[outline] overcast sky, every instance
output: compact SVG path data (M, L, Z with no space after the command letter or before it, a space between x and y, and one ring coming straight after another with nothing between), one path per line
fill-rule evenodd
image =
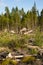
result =
M0 13L6 12L4 11L6 6L8 6L11 12L12 7L14 7L18 6L19 9L24 8L25 12L26 12L31 9L34 4L34 0L0 0ZM35 0L36 4L38 10L41 11L43 8L43 0Z

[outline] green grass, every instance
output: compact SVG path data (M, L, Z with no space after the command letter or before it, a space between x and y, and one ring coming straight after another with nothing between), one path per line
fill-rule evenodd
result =
M29 44L29 39L33 38L35 41L32 43L37 46L42 46L43 44L43 36L39 33L41 32L38 32L34 35L25 35L15 34L11 34L7 32L7 33L4 32L0 34L0 47L4 47L2 46L7 47L8 46L9 48L9 46L13 48L16 47L16 48L20 47L24 47L26 45L24 44Z

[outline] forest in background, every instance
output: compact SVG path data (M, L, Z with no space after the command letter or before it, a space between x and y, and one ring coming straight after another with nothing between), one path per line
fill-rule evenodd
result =
M27 13L25 13L23 7L20 11L17 6L16 8L13 7L11 11L11 13L8 7L5 7L5 13L0 15L0 31L2 31L6 29L9 31L12 30L16 31L18 34L21 28L22 29L24 27L28 29L33 29L31 30L39 28L41 32L42 30L43 32L43 8L42 10L39 14L39 12L36 7L36 3L35 2L31 10L28 10Z

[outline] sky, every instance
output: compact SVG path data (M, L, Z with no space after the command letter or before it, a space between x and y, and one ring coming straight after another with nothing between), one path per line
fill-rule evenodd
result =
M14 9L17 5L18 9L24 8L24 11L27 12L28 10L32 10L31 9L34 4L34 1L36 2L36 6L38 11L39 9L39 13L43 8L43 0L6 0L0 0L0 14L5 12L5 7L8 6L10 11L11 11L12 7L14 7Z

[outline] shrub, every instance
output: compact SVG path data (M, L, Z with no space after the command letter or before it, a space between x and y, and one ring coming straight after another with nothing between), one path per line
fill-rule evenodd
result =
M35 40L34 45L41 46L43 45L43 37L41 36L41 32L39 31L37 31L35 35L35 39L34 37Z

